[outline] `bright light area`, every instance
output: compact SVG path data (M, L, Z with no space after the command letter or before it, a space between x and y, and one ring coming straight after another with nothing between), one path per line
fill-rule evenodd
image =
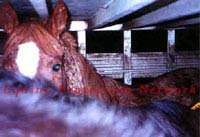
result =
M121 30L123 26L122 24L118 24L116 25L115 25L103 28L97 29L94 30L96 31L100 31L113 30Z
M47 5L45 0L38 0L40 1L34 0L29 0L31 4L35 10L36 12L37 10L37 12L41 18L47 18L48 16L48 12Z
M149 27L137 28L131 30L152 30L156 29L156 26L151 26Z
M77 31L86 30L88 28L88 24L84 21L72 21L70 27L70 29L68 30L73 31Z
M175 30L169 30L168 33L168 40L169 46L174 46L175 42Z
M17 47L19 47L18 50L16 61L16 63L20 72L21 73L25 76L31 78L31 79L34 78L37 72L37 70L39 63L39 50L36 44L37 43L32 42L29 42L21 44Z

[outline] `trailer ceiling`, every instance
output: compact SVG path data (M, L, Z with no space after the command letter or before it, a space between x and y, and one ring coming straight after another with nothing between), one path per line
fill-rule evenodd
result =
M68 7L71 17L72 21L87 21L89 25L89 28L98 28L109 24L121 23L127 22L125 24L126 28L130 29L140 27L148 26L171 21L176 20L180 18L191 17L193 18L187 18L186 22L181 20L181 23L186 25L195 24L199 24L199 17L195 16L196 19L194 23L193 15L197 15L200 11L200 4L198 0L63 0ZM57 2L57 0L8 0L16 10L19 18L23 20L30 17L30 16L35 17L39 17L46 18L50 15L53 8ZM0 4L1 6L4 0L0 0ZM164 18L161 14L165 13ZM193 19L193 21L189 20Z

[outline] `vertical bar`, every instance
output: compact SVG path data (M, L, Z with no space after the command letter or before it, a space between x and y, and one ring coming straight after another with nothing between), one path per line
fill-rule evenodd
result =
M86 56L86 31L79 31L77 32L78 38L78 45L79 51L85 58Z
M174 68L176 64L175 63L175 30L168 30L168 36L167 51L167 68L169 71Z
M123 54L124 52L123 61L123 66L124 70L130 70L131 68L131 31L124 31L124 47ZM130 85L132 84L132 73L130 72L125 72L124 75L124 83Z

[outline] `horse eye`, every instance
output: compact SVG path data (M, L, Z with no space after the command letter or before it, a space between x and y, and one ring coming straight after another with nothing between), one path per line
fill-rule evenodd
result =
M53 71L58 72L60 70L61 66L61 64L57 63L58 64L53 64L52 69Z

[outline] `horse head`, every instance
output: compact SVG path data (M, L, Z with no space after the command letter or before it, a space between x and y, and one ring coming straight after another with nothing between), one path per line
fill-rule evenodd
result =
M2 61L2 66L8 70L19 72L25 76L30 77L28 78L42 77L51 82L56 86L62 86L66 84L70 88L78 88L80 89L85 87L92 88L97 86L98 90L103 90L100 88L104 87L104 81L101 76L97 74L96 70L91 65L77 50L77 44L75 40L70 33L66 31L66 26L68 22L68 14L66 5L60 0L57 4L54 9L51 17L47 20L31 20L27 22L19 23L16 13L12 7L6 2L1 8L0 17L0 25L8 34L8 39L4 47ZM109 95L103 97L109 100ZM99 98L103 98L101 94ZM115 81L112 85L114 85Z
M38 20L31 20L28 22L19 23L16 13L9 3L4 3L0 10L0 26L5 30L8 35L8 39L4 47L3 52L2 64L4 68L10 70L19 72L25 76L30 77L28 78L42 77L50 81L58 86L63 82L62 73L64 50L65 49L75 45L75 41L71 35L67 32L65 32L64 37L66 38L65 43L65 48L63 45L63 41L61 40L61 36L66 28L68 18L67 9L63 1L59 1L55 7L52 15L49 19L44 21Z

